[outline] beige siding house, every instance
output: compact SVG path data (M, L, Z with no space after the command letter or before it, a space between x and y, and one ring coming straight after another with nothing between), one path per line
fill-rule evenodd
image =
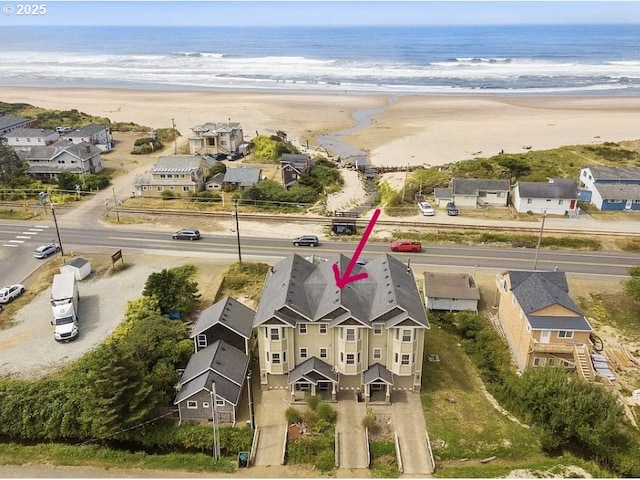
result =
M467 274L430 272L423 272L425 301L428 310L457 311L465 311L465 310L477 312L480 296L479 289L476 284L473 276Z
M178 196L202 191L210 169L209 165L203 157L196 155L173 155L160 157L154 166L147 173L136 175L134 182L135 196L160 196L163 191L172 191Z
M243 130L239 123L206 123L192 127L192 134L189 138L190 154L213 154L222 153L227 154L233 152L239 152L244 142Z
M547 365L565 366L570 369L576 369L580 376L590 380L594 378L594 370L589 356L593 347L591 340L592 327L568 294L568 285L564 272L508 271L497 275L496 279L497 295L499 295L499 319L514 359L521 370L532 367Z
M291 402L303 401L307 395L319 395L330 401L337 401L340 392L356 394L368 402L390 403L393 390L420 391L421 385L424 332L429 326L425 310L412 272L408 265L385 253L364 266L356 266L352 274L366 273L367 277L349 284L341 290L336 285L333 269L335 263L343 273L351 259L341 255L326 260L315 258L306 259L294 253L275 265L266 280L254 323L257 330L261 385L263 389L288 389Z

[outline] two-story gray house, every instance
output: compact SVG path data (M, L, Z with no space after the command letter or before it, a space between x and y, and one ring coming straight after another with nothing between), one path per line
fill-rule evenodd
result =
M292 254L274 266L266 279L254 323L257 330L261 389L289 389L291 402L303 401L307 395L319 395L330 401L337 401L339 392L359 393L367 401L390 403L393 390L420 391L421 386L424 331L430 327L411 267L388 254L381 255L363 266L356 265L351 275L366 273L366 278L350 283L341 289L336 286L333 265L337 264L341 272L345 272L350 259L342 254L323 261L316 258L306 259L297 254Z

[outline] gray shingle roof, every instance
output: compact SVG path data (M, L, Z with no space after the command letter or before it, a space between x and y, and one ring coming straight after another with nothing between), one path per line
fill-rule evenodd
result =
M201 167L202 161L201 157L196 155L171 155L167 156L159 157L156 163L151 170L154 173L187 173L196 171Z
M310 157L306 154L294 154L284 153L280 158L281 162L291 162L289 163L304 162L309 161Z
M451 190L453 195L472 195L477 196L482 191L497 191L508 192L510 189L510 180L479 179L471 178L453 178L451 181Z
M29 138L40 137L46 137L57 133L53 130L34 128L18 128L11 131L7 136L14 137L24 138L31 137Z
M451 199L452 197L452 192L451 188L434 188L434 197L437 199Z
M91 144L87 142L83 142L76 144L62 141L48 146L38 146L32 147L26 155L26 160L31 160L42 159L51 160L63 153L66 152L83 160L89 159L101 153L101 151Z
M532 329L537 330L561 330L584 331L591 332L592 328L584 316L544 316L530 315L527 317Z
M223 325L232 331L247 339L250 338L255 312L250 308L230 297L225 297L200 313L199 317L192 330L190 337L192 338L217 324Z
M261 170L260 168L252 167L240 167L236 168L228 168L224 176L224 182L227 183L239 184L241 186L253 186L260 180Z
M382 381L390 385L394 385L393 378L393 374L387 369L379 363L375 363L368 368L363 374L363 382L365 385L373 382L377 382Z
M64 135L68 138L77 138L91 136L96 134L108 128L107 126L96 124L90 124L68 133Z
M342 290L336 286L333 265L339 264L341 273L345 271L350 259L343 255L334 256L327 261L315 264L296 254L292 254L277 264L266 280L253 326L258 326L276 316L285 319L291 324L295 324L296 320L311 321L334 318L343 314L345 309L350 313L342 319L353 318L367 325L377 318L393 312L394 321L400 321L408 318L418 324L428 328L428 320L412 272L408 270L406 265L391 255L384 254L372 260L366 266L355 266L352 275L364 272L368 274L367 278L350 283Z
M517 182L516 187L519 191L520 198L541 198L564 199L578 199L577 182L571 179L553 179L553 181L547 182Z
M288 375L288 385L300 381L306 381L310 383L317 384L318 380L323 381L328 381L337 382L338 378L337 373L333 371L332 367L325 362L315 357L310 357L290 371Z
M640 200L640 185L636 184L595 184L593 189L597 190L601 197L605 200Z
M222 340L216 340L214 343L192 355L180 380L181 387L173 403L179 403L204 388L210 389L212 380L216 382L216 394L233 404L236 405L244 383L249 363L249 357L239 350Z
M566 281L566 276L564 272L543 272L521 271L510 271L509 276L511 284L511 289L513 293L525 314L528 314L553 305L560 305L567 309L582 315L582 311L578 308L568 294L568 285Z
M195 133L199 133L203 136L216 136L221 133L229 133L235 130L241 129L240 123L233 122L229 123L218 123L208 122L201 125L194 126L191 130Z
M25 122L31 122L32 120L16 116L12 114L4 114L0 116L0 128L2 130L16 126L25 124Z
M88 263L89 263L89 261L81 257L76 257L74 258L68 262L66 262L66 265L68 265L72 266L76 268L80 268Z
M611 167L596 166L592 167L588 167L593 177L594 181L605 180L635 180L640 182L640 168L636 167Z
M450 298L474 300L480 300L480 295L479 290L475 283L473 277L467 274L447 273L423 272L425 296L435 298Z

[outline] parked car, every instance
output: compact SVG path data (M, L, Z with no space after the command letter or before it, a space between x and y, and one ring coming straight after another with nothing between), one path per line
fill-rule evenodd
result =
M25 287L20 284L16 284L7 286L0 289L0 303L4 304L9 302L20 295L25 291Z
M418 203L418 207L421 213L425 216L433 216L435 215L435 211L431 204L428 202L424 201Z
M214 159L219 161L228 159L227 158L227 154L225 153L215 153L217 154L213 155Z
M315 247L319 245L319 240L317 236L311 235L302 235L304 236L297 237L292 240L293 245L297 247L298 246L308 246Z
M391 242L390 246L390 250L394 252L422 252L422 247L420 242L408 239L400 239Z
M446 210L448 215L451 216L456 216L459 214L459 210L457 208L454 202L448 202L446 206Z
M227 160L234 161L239 159L243 157L242 156L239 152L231 152L231 153L227 155Z
M34 252L34 257L39 259L46 258L51 255L55 253L60 251L60 246L55 243L39 246Z
M188 228L186 229L182 229L174 233L171 237L175 240L197 240L201 238L199 230L195 228Z

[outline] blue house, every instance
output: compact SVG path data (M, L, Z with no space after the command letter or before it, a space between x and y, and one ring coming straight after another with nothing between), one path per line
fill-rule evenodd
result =
M636 167L583 167L580 173L580 183L579 196L580 200L591 203L602 211L631 211L640 210L640 168Z

